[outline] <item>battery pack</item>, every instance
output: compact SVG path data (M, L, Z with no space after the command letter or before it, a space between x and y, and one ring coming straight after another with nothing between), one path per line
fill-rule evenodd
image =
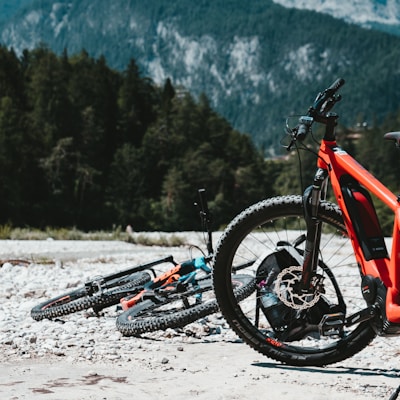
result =
M368 191L350 176L343 176L340 180L343 197L359 242L366 260L383 258L387 258L388 254L382 231L371 196Z

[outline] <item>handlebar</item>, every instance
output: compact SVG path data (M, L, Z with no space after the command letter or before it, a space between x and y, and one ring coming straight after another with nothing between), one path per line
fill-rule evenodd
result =
M341 100L341 96L335 94L345 83L345 79L339 78L326 89L318 94L313 104L309 109L306 115L299 118L299 123L292 131L292 141L288 148L289 151L295 140L303 141L309 132L314 121L319 123L328 124L329 117L331 116L329 112L337 102Z
M343 78L339 78L325 91L331 92L331 95L336 93L337 90L345 84L345 80Z
M330 108L331 109L336 102L340 100L341 97L335 96L336 92L345 84L345 79L339 78L326 89L318 95L313 105L308 112L317 113L324 113L328 112L327 105L333 101L333 103Z

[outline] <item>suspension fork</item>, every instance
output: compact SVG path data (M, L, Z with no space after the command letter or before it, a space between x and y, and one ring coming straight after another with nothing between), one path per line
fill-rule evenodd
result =
M328 170L319 167L314 177L313 185L309 186L304 192L303 197L303 207L307 230L302 273L302 277L300 285L301 292L306 293L311 292L311 282L317 268L322 228L322 222L317 218L319 206L321 201L326 199L328 176Z

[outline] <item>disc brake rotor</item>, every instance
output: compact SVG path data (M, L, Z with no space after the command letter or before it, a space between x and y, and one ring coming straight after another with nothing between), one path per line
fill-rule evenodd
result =
M300 294L297 289L301 280L302 270L302 266L291 266L281 271L277 276L275 282L275 292L279 299L287 306L293 309L302 310L313 307L319 300L321 296L320 292Z

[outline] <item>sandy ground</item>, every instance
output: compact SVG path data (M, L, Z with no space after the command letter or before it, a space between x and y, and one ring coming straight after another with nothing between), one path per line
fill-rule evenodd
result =
M259 354L237 339L211 341L206 337L194 342L164 340L152 337L126 340L120 350L124 352L124 357L116 360L99 359L83 361L75 356L76 346L72 346L61 355L49 354L41 358L25 352L21 355L8 351L9 345L4 337L0 343L0 350L3 354L0 375L0 398L9 400L26 399L62 400L67 399L103 399L112 400L132 398L140 400L161 399L185 400L189 399L240 400L276 399L295 400L350 400L389 399L400 383L400 368L396 368L398 356L399 340L378 338L367 350L344 362L323 368L299 368L281 365ZM155 257L172 249L134 247L128 243L116 242L89 243L48 241L28 242L0 241L0 260L29 258L33 260L41 258L52 259L57 263L75 259L94 256L101 257L122 255L133 250ZM13 321L24 330L22 322ZM0 297L1 303L8 300ZM2 279L0 266L0 287ZM3 333L7 324L3 324Z
M341 367L317 368L297 368L280 365L259 356L244 344L234 343L200 343L181 347L166 345L157 350L156 361L147 360L155 356L146 352L142 355L142 360L124 364L82 363L71 363L58 359L34 361L17 360L3 364L0 379L0 394L2 399L120 399L133 398L142 400L163 399L197 399L234 400L253 399L328 400L389 399L379 388L396 385L397 376L370 368L358 368L355 362L352 368ZM152 361L152 367L147 366Z

